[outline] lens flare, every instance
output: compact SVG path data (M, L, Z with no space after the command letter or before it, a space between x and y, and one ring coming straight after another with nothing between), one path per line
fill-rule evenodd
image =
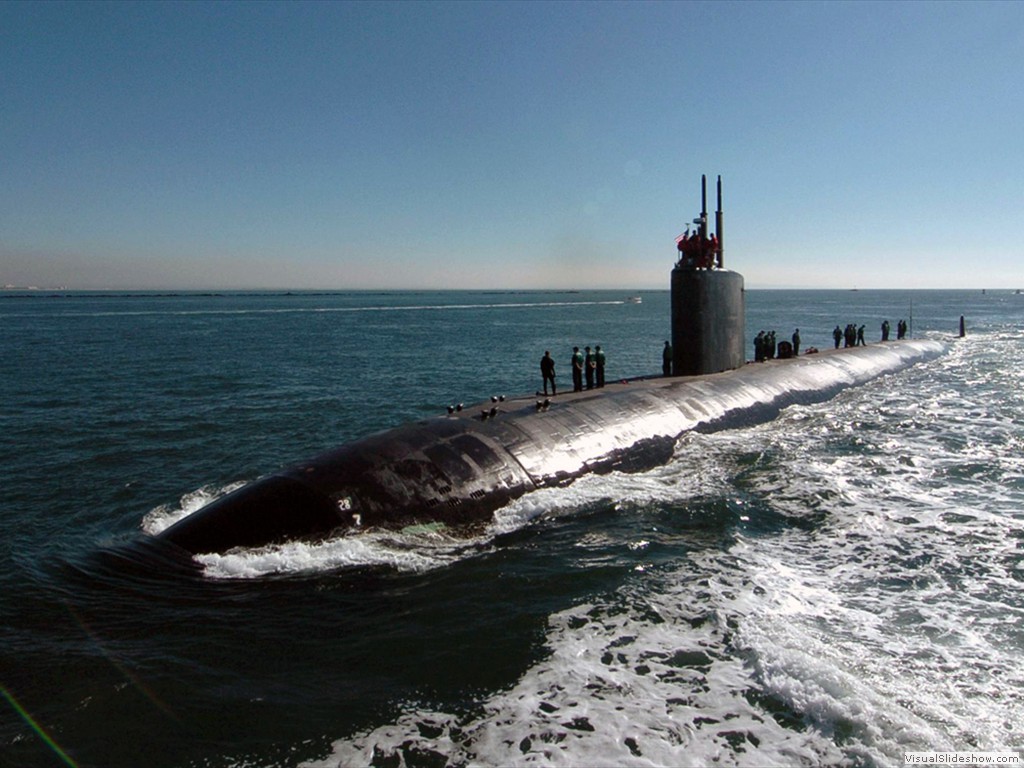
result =
M0 693L14 709L47 746L67 765L77 768L78 764L57 745L56 743L47 733L3 686L0 686Z

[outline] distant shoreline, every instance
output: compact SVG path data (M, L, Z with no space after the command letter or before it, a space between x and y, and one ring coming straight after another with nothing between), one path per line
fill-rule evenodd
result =
M306 288L73 288L67 285L51 286L21 286L8 284L0 287L0 298L18 298L28 294L53 294L57 292L70 295L90 294L98 296L145 297L174 296L233 296L256 295L304 296L331 295L378 295L451 293L496 295L541 294L621 293L627 295L669 293L669 288L517 288L495 289L455 288L336 288L328 289ZM1021 290L1009 288L988 289L970 288L815 288L747 286L744 291L817 293L824 292L846 293L911 292L932 293L950 291L973 293L1021 294Z

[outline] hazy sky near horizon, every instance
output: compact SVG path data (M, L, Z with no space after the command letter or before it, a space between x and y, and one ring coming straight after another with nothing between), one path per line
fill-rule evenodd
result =
M700 211L700 175L708 174L709 210L714 210L714 178L723 176L726 266L744 274L747 287L1024 288L1024 2L802 2L118 3L4 2L0 15L0 283L81 288L667 288L676 237Z

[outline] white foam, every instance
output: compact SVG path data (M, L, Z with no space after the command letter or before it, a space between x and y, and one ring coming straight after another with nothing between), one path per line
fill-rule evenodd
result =
M243 480L220 487L205 486L190 492L181 497L177 505L161 505L146 513L141 521L140 526L143 531L151 535L155 535L181 520L185 518L221 497L245 485Z
M642 473L627 473L615 472L605 475L585 475L566 487L540 489L525 495L496 511L488 529L489 535L500 535L520 528L541 516L547 517L577 513L581 508L600 503L612 503L616 509L649 504L668 504L682 497L687 497L723 488L724 478L710 453L697 458L701 463L699 467L689 462L689 471L681 472L679 461ZM689 445L690 436L685 436L679 446Z
M504 765L565 765L679 766L836 763L843 754L812 728L801 732L778 723L746 695L756 685L745 659L728 652L729 622L706 597L725 586L725 581L700 588L705 597L694 603L685 589L674 589L671 579L652 592L626 587L611 597L554 614L549 620L546 659L529 670L513 688L488 699L480 715L463 719L442 712L412 711L392 723L335 743L329 759L303 764L312 767L370 763L375 754L403 759L412 750L445 756L449 764ZM693 569L672 576L680 585L692 583Z
M239 549L223 554L206 554L194 556L208 577L222 579L248 579L279 575L292 575L331 571L347 568L383 566L402 572L423 572L446 566L459 559L479 552L484 540L477 538L458 538L439 531L418 530L404 533L379 531L337 538L322 542L292 542L255 549Z

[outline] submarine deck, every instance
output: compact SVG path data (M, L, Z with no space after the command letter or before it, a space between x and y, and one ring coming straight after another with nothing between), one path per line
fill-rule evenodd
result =
M483 402L420 424L432 431L448 431L442 426L447 420L450 427L502 446L537 487L566 483L585 472L641 469L669 460L678 437L688 431L708 432L766 422L788 406L826 401L842 390L939 355L945 348L940 342L927 340L899 340L852 348L832 349L798 357L746 364L741 368L716 373L691 376L653 376L611 381L604 387L549 396L516 396L497 402Z
M531 394L504 395L504 401L483 401L465 406L459 411L439 417L480 421L482 412L497 408L497 416L523 410L536 410L537 403L549 399L551 406L581 401L598 400L624 392L655 391L680 387L699 388L702 383L719 381L725 378L755 381L780 368L796 369L828 359L846 362L877 355L878 350L885 349L895 351L901 348L925 349L933 356L945 349L940 342L918 339L905 339L881 342L855 347L822 349L812 353L789 358L775 358L761 362L747 361L743 367L714 373L684 376L644 375L608 380L604 387L574 391L570 388L560 389L557 395L546 395L539 391ZM908 362L919 362L915 359Z

